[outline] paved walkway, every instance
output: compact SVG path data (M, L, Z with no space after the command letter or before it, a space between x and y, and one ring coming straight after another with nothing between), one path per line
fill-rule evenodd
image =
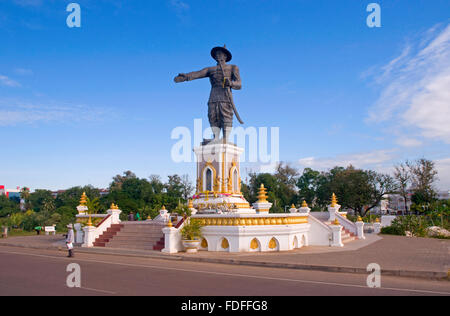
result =
M363 273L367 274L366 268L369 263L379 263L384 274L406 276L432 278L445 278L450 268L450 240L442 240L427 238L411 238L385 235L381 236L369 235L365 241L356 241L348 244L343 248L319 247L307 247L293 251L285 252L261 253L244 253L200 252L196 254L179 253L170 255L155 251L144 251L121 249L99 248L80 248L75 250L81 252L167 259L243 265L263 266L272 267L344 272ZM13 237L6 239L0 239L0 245L44 249L58 248L64 249L63 236L41 236Z

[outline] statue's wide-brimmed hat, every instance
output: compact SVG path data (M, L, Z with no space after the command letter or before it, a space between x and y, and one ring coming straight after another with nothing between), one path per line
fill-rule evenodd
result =
M225 45L222 47L214 47L211 51L211 55L214 60L215 58L215 56L218 51L222 51L227 57L226 62L228 62L232 59L232 55L230 51L227 49Z

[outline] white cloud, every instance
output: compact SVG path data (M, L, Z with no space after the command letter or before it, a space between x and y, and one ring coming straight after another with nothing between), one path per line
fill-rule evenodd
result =
M54 122L65 122L90 121L99 120L106 115L107 112L100 109L79 105L47 105L37 104L7 100L0 100L0 126L13 126L25 124L45 123Z
M450 158L443 158L445 159L440 159L435 161L435 165L438 172L438 178L437 185L438 189L443 190L450 190Z
M2 75L0 75L0 85L2 85L10 87L18 87L22 86L18 82L13 80L6 76Z
M326 170L338 166L346 167L350 165L359 168L373 168L378 170L386 168L385 164L388 162L390 163L394 158L395 150L375 150L375 151L352 154L342 155L337 156L333 158L322 158L308 157L299 159L298 163L304 168L308 167L313 169Z
M404 147L417 147L422 145L423 143L423 142L415 138L403 136L401 136L397 138L396 143L401 146Z
M376 82L383 86L380 96L369 112L369 122L387 122L396 128L401 134L410 136L409 131L418 130L421 137L425 139L441 140L450 144L450 94L450 23L445 26L436 26L429 30L415 43L409 44L405 47L400 55L381 68L381 74L374 78ZM405 141L408 136L400 136L397 143L407 146L417 145L421 141L412 142Z

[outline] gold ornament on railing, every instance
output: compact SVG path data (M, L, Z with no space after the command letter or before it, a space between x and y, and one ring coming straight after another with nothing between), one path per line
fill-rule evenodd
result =
M188 208L192 209L193 208L194 208L192 199L189 199Z
M362 222L362 220L361 216L358 216L357 220L358 222Z
M261 184L258 194L258 202L261 203L267 203L267 190L264 186L264 184Z
M304 208L308 207L308 205L304 199L302 203L302 208Z
M94 226L92 224L91 215L89 212L89 218L88 219L87 226Z
M85 192L83 192L83 193L80 200L80 206L86 206L87 202L87 197Z
M340 224L337 218L336 218L333 223L333 225L340 225Z
M337 198L335 194L335 193L332 194L331 207L335 207L337 204L338 203Z

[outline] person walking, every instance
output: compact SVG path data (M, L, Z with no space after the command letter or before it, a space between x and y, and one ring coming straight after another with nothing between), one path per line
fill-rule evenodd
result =
M74 225L70 224L66 226L69 229L68 232L66 239L66 244L68 251L68 257L74 257L73 251L74 245L73 246L74 240L74 235L73 226Z

